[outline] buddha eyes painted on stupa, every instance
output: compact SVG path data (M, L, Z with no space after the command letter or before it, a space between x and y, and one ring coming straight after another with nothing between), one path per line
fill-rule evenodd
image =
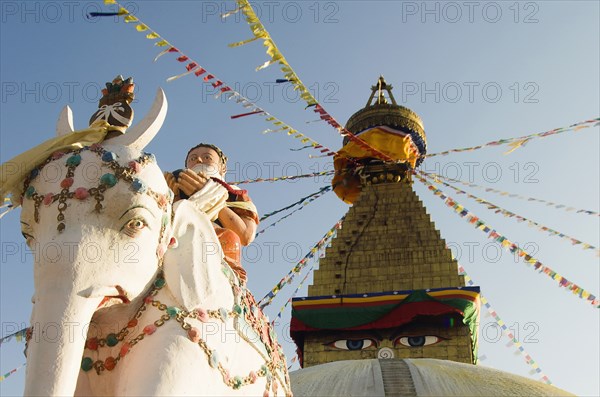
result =
M409 347L421 347L435 344L447 339L433 335L415 335L413 336L405 336L399 337L394 340L394 347L404 346Z
M336 349L343 350L350 350L354 351L359 350L364 350L373 347L377 348L378 346L377 342L373 339L369 338L362 338L358 339L341 339L325 344L325 345Z
M435 335L404 335L389 339L393 342L393 347L397 348L410 347L421 347L433 345L448 339L446 338ZM379 344L377 340L372 338L347 338L343 339L338 339L323 345L338 350L345 350L352 351L365 350L371 348L380 348Z

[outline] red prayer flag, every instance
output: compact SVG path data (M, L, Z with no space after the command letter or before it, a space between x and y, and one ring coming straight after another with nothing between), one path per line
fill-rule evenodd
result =
M222 85L223 84L222 81L218 80L214 82L213 81L212 85L215 89L216 88Z
M179 52L179 51L176 47L172 47L168 49L168 52Z
M190 63L186 66L186 68L189 72L190 71L197 67L198 65L197 63L193 62L192 62Z
M211 74L206 75L203 79L203 80L207 82L212 79L216 77L215 76Z
M318 113L322 115L327 114L327 112L318 104L317 104L314 109L314 112Z
M231 119L234 119L251 115L262 113L264 113L264 111L262 110L257 110L252 112L230 116Z
M177 58L177 61L182 62L184 62L188 60L189 58L186 56L181 56Z
M223 87L221 89L222 94L223 93L229 91L231 91L231 88L227 86Z
M194 76L199 76L207 72L206 71L204 68L200 67L194 74L196 75Z

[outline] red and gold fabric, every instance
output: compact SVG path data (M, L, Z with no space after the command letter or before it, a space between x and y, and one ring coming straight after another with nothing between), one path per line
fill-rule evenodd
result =
M415 135L387 126L379 126L367 129L355 135L372 147L384 154L400 162L404 162L409 164L411 168L415 168L419 159L423 155L415 143L413 135ZM347 171L352 169L354 163L361 160L373 158L372 154L354 142L349 140L337 153L334 157L334 166L336 173L332 181L334 188L334 192L344 201L351 204L355 201L360 192L360 181L358 176L350 176Z

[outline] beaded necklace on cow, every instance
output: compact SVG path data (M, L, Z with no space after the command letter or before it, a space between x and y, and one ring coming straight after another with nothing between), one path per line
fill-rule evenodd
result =
M116 154L108 151L98 144L97 144L70 152L70 156L66 159L67 174L60 184L62 190L58 193L38 193L31 183L46 165L68 154L60 151L56 152L33 170L24 182L24 187L22 198L34 200L34 220L39 223L39 209L42 203L47 206L58 201L57 231L63 232L65 228L64 213L67 207L67 199L85 200L91 196L96 200L95 211L100 212L103 208L104 192L116 185L119 180L129 182L134 192L147 194L154 198L160 208L166 212L170 200L166 195L155 192L147 186L145 182L135 176L147 164L155 161L154 154L144 153L138 158L129 162L127 166L122 166L118 163ZM112 172L103 174L100 178L98 186L91 188L79 187L71 191L75 169L81 164L81 155L82 151L90 151L98 155L104 163Z
M86 349L96 351L105 346L112 347L124 342L116 357L110 356L103 360L94 360L90 357L83 357L81 367L84 372L94 369L99 376L103 371L112 371L120 361L129 353L130 349L146 337L153 334L169 320L175 319L186 332L191 341L198 344L206 355L211 367L218 369L225 384L235 390L239 389L243 386L255 383L258 377L266 377L266 382L264 396L268 396L270 388L276 395L278 386L273 377L281 363L275 361L281 361L278 351L276 355L277 360L271 359L255 371L250 371L247 376L231 376L229 370L224 367L219 360L217 350L210 349L206 342L201 338L199 330L187 323L185 319L196 319L204 323L210 318L217 319L224 322L231 317L245 316L244 309L236 303L230 312L223 308L216 310L197 309L189 312L173 306L167 306L154 298L166 284L163 274L159 272L157 278L135 314L119 332L110 334L103 338L92 337L86 341ZM149 305L156 308L160 311L164 312L159 319L144 327L141 333L128 341L124 340L136 326ZM263 332L258 332L269 354L279 349L278 344L273 348L271 340L265 341ZM230 277L228 277L236 296L242 292L239 286L234 285ZM253 342L244 336L240 335L248 344ZM224 265L224 272L229 276L228 266ZM251 323L256 331L256 326ZM267 325L268 321L262 325Z

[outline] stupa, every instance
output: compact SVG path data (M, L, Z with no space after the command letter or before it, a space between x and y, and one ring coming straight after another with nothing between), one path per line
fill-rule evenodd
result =
M415 112L396 103L391 87L381 76L371 92L367 105L350 117L345 128L354 135L344 139L342 148L334 158L336 174L332 182L335 193L346 203L352 204L341 228L321 259L306 297L293 298L290 334L295 341L302 369L291 373L294 395L569 395L560 389L512 374L477 366L478 332L480 302L479 287L467 287L463 276L458 273L458 265L413 188L412 172L425 158L427 142L422 120Z

